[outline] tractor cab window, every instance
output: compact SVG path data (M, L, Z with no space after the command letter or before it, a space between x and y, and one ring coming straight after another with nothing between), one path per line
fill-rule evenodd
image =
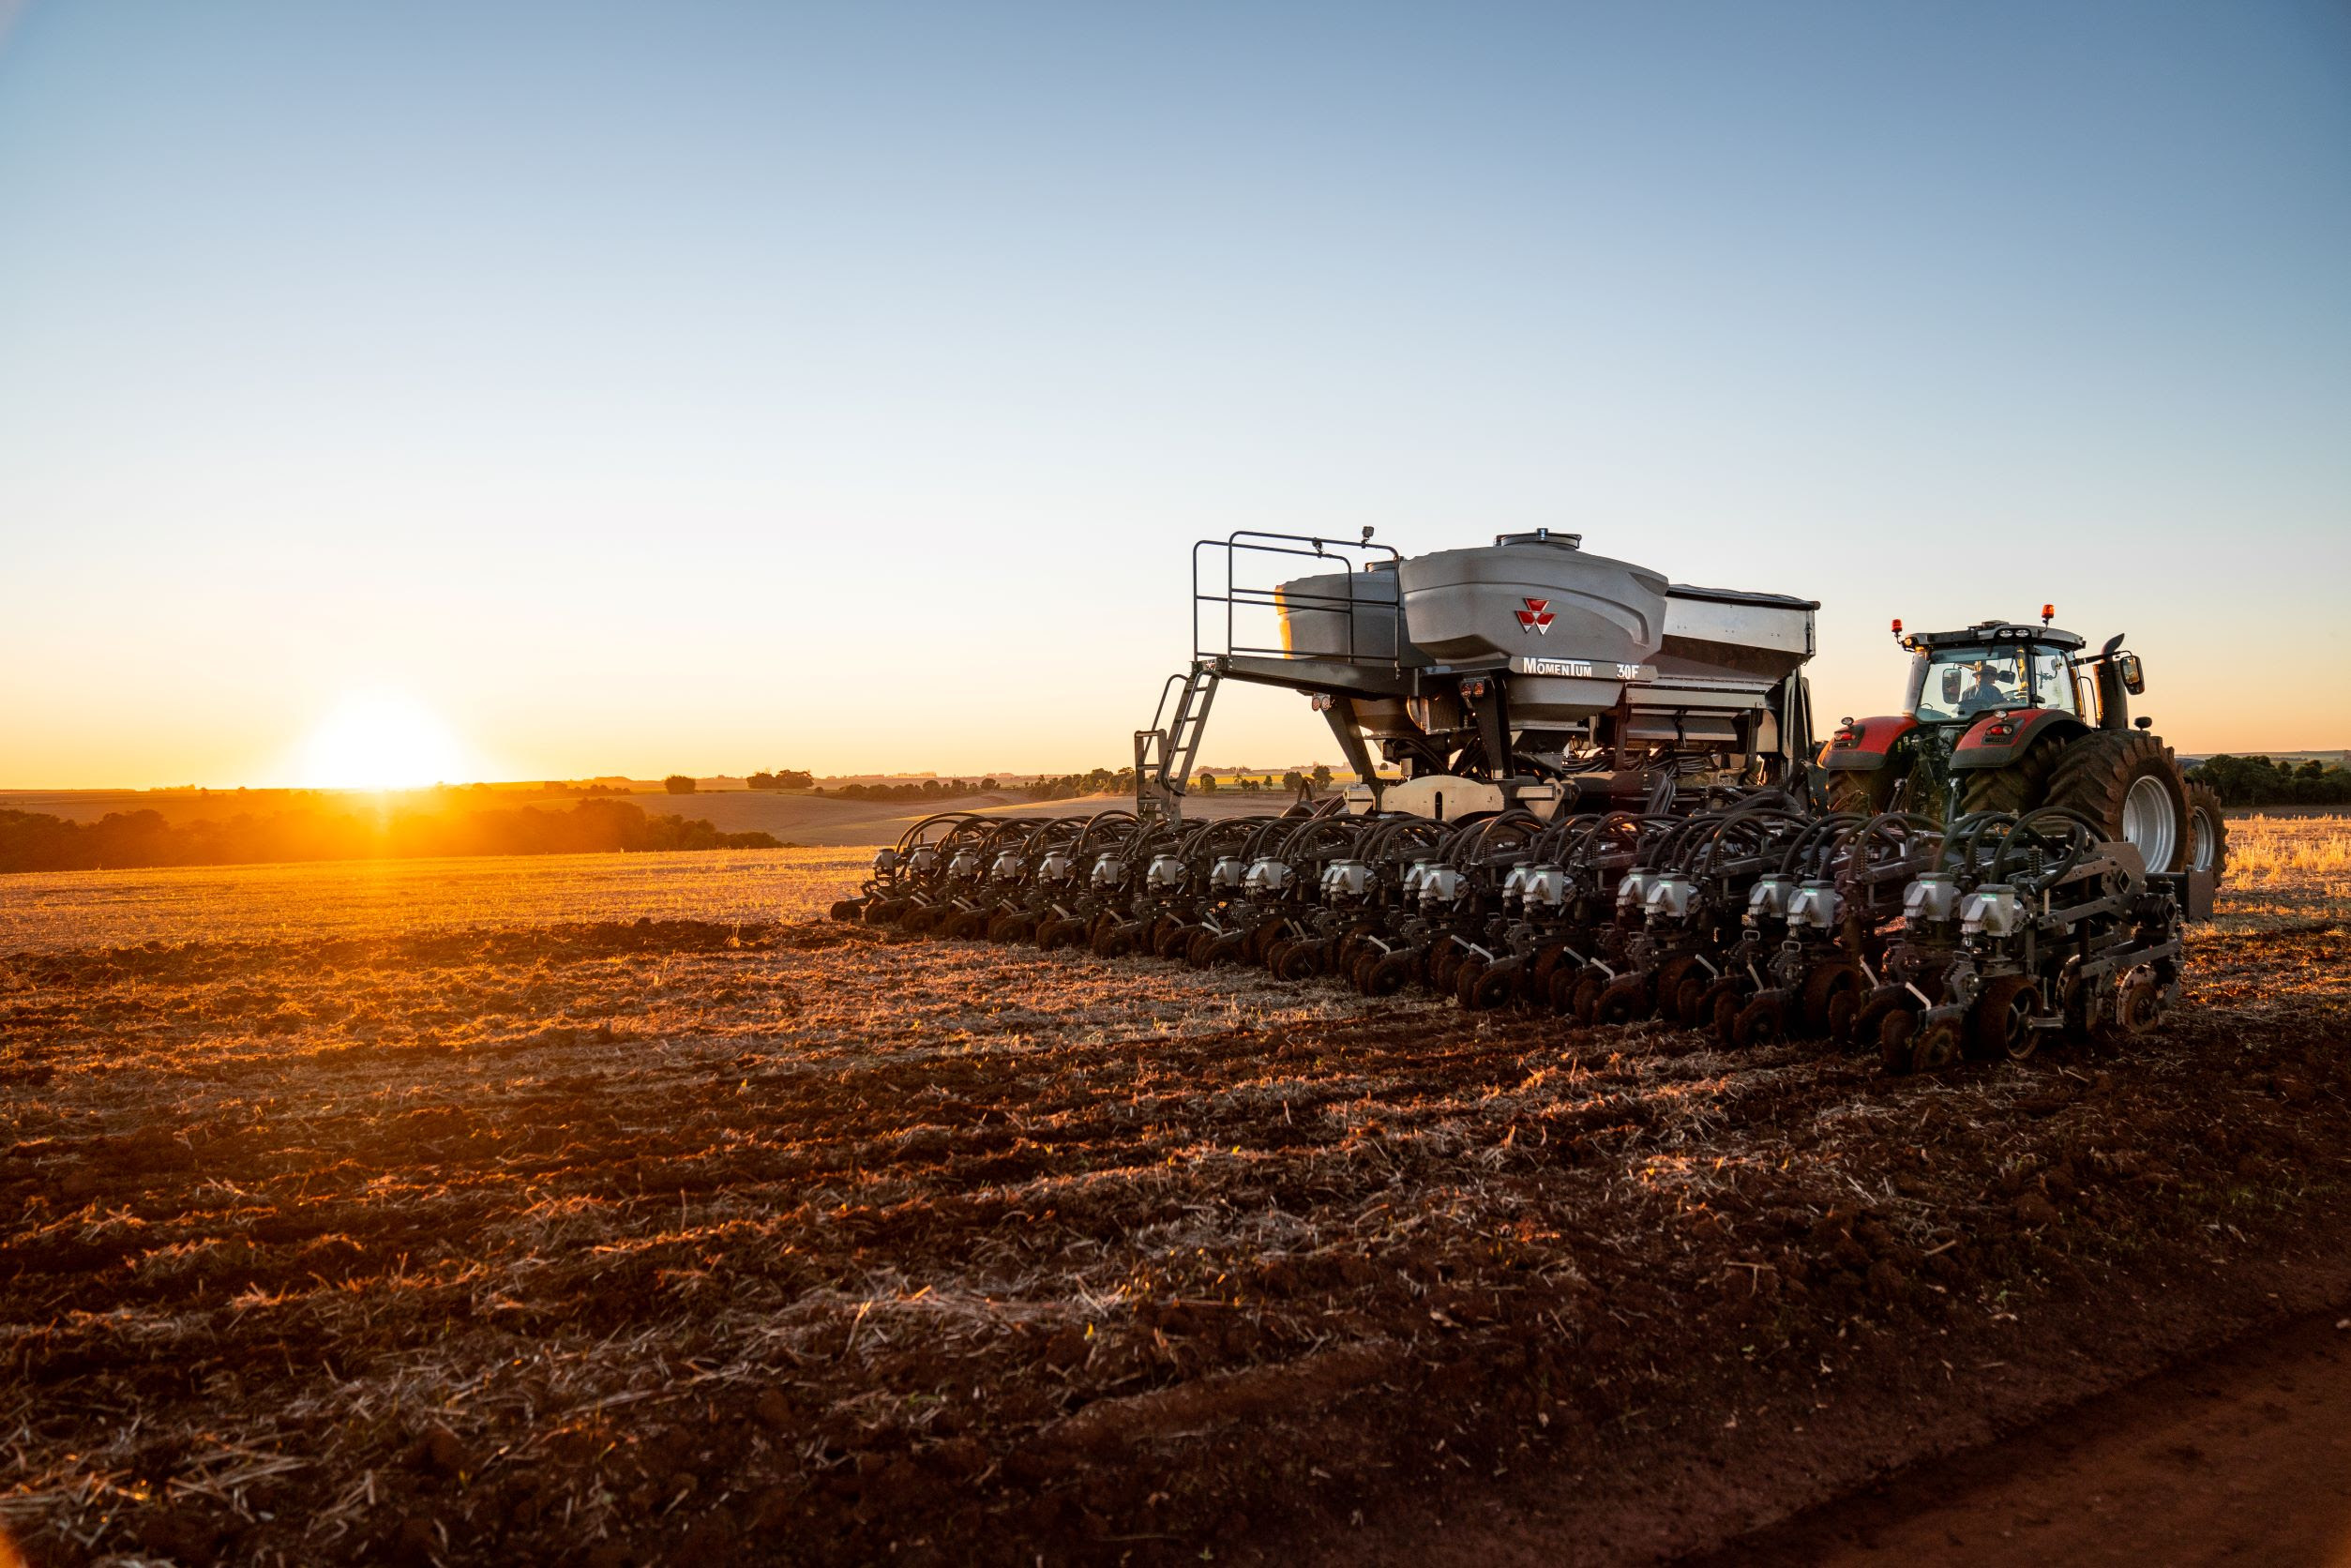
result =
M2033 706L2078 715L2082 712L2075 677L2064 650L2051 648L2036 648L2030 653L2034 693Z
M1973 646L1943 647L1921 653L1914 663L1911 713L1922 722L1967 720L1998 709L2034 706L2030 667L2026 649L2012 644L1997 647Z
M1910 712L1922 722L1968 721L1989 712L2024 707L2050 708L2072 713L2080 712L2075 685L2063 650L2001 642L1996 645L1956 646L1922 651L1914 658Z

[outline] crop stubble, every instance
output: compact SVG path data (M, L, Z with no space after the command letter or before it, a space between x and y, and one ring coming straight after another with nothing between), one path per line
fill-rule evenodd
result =
M358 868L208 872L196 894L168 872L52 880L0 970L0 1516L37 1561L169 1560L1100 1561L1497 1552L1545 1533L1598 1561L1687 1549L2236 1327L2341 1290L2346 956L2339 867L2297 867L2290 823L2221 922L2194 937L2193 1003L2128 1058L2086 1052L1905 1082L1801 1047L1734 1056L1658 1026L1605 1033L1153 964L891 938L806 919L851 874L838 855L685 857L660 908L728 918L556 920L565 905L601 914L661 880L653 864L506 864L504 876L354 888ZM126 927L184 939L113 947Z

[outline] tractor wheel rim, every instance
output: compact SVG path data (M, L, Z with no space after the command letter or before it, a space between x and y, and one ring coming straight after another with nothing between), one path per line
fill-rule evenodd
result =
M2168 871L2178 841L2179 825L2176 805L2161 781L2150 775L2135 779L2127 791L2122 810L2121 836L2138 850L2149 872Z
M2190 868L2200 871L2208 871L2213 867L2215 837L2214 826L2208 812L2199 808L2190 814L2190 847L2188 862Z

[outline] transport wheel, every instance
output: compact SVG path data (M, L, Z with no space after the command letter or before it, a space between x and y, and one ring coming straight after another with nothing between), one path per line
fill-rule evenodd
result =
M2042 804L2053 773L2066 743L2053 736L2042 738L2005 767L1973 770L1967 774L1961 809L1963 814L1983 811L1999 811L2019 815Z
M1801 993L1801 1016L1806 1028L1815 1033L1827 1034L1831 1033L1830 1013L1831 1000L1839 995L1850 995L1857 1012L1861 981L1858 970L1848 963L1832 962L1816 966L1806 978ZM1852 1016L1848 1013L1846 1020L1849 1029Z
M1396 952L1370 957L1362 968L1359 987L1368 997L1393 997L1402 990L1410 978L1415 964L1409 952Z
M2035 1053L2041 1033L2030 1025L2033 1018L2045 1009L2039 988L2028 975L2001 976L1987 983L1980 993L1969 1018L1968 1055L1984 1060L2024 1060Z
M2211 871L2216 887L2225 874L2227 852L2225 822L2217 794L2207 785L2190 782L2186 787L2189 824L2189 842L2184 869Z
M1728 1045L1732 1041L1737 1018L1743 1005L1740 981L1726 975L1708 986L1700 1000L1700 1016L1709 1033L1718 1044Z
M1918 1015L1908 1007L1897 1003L1887 1007L1879 1016L1876 1033L1881 1066L1888 1073L1897 1075L1907 1074L1913 1067L1913 1042L1918 1031Z
M1784 1005L1779 996L1764 992L1748 1002L1737 1014L1730 1032L1730 1044L1741 1048L1750 1048L1775 1044L1783 1037L1786 1020Z
M1594 1022L1608 1026L1620 1026L1647 1017L1652 1009L1648 988L1642 980L1635 976L1624 976L1608 985L1594 1001Z
M2125 839L2137 848L2150 873L2178 871L2185 865L2192 840L2185 783L2168 749L2148 732L2097 731L2076 738L2062 749L2048 785L2044 804L2074 810L2098 825L2107 837Z
M830 918L841 922L855 923L861 920L866 905L863 899L845 899L836 901L830 908Z
M1891 761L1886 765L1868 772L1837 772L1831 775L1827 788L1828 802L1831 811L1874 818L1885 811L1899 779L1900 769Z
M1910 1056L1912 1071L1920 1073L1937 1071L1951 1066L1960 1059L1963 1042L1958 1025L1950 1019L1940 1019L1917 1029L1912 1039Z
M1596 1021L1598 1003L1609 984L1597 970L1588 970L1578 972L1569 1010L1578 1022L1590 1025Z

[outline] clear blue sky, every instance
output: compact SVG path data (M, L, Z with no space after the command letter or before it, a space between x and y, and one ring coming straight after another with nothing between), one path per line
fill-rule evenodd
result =
M270 782L344 693L395 686L440 714L492 775L1116 765L1185 644L1188 544L1236 526L1354 532L1422 550L1544 523L1683 579L1824 599L1815 690L1827 716L1894 704L1900 664L1883 628L2058 609L2076 630L2132 633L2161 731L2184 749L2351 746L2351 9L2338 4L1409 6L386 6L33 0L0 38L0 785ZM1224 701L1211 757L1282 763L1334 751L1301 699Z

